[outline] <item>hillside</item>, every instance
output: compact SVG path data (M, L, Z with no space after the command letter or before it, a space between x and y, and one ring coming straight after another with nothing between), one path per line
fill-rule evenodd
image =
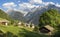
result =
M50 25L56 28L58 25L59 27L60 21L60 16L59 12L55 9L51 9L45 12L40 16L40 21L39 19L40 25L39 23L40 26L43 25L41 26L46 25Z
M42 13L50 9L58 9L56 10L60 11L60 7L54 6L56 5L49 4L49 5L42 7L33 8L32 10L26 13L27 12L21 11L23 12L19 11L21 12L17 11L13 11L13 10L8 11L7 15L8 14L11 14L9 15L15 19L20 20L21 20L26 21L24 22L30 23L30 22L36 25L40 24L39 23L39 18ZM23 15L24 15L24 16L23 17ZM25 20L23 20L23 19L24 19Z
M6 13L2 10L0 8L0 18L9 20L9 21L13 22L13 19Z
M31 22L36 25L40 24L39 23L39 19L41 14L50 9L58 9L56 10L60 11L60 7L54 6L56 5L49 4L48 6L40 7L39 7L35 9L33 9L35 10L31 12L31 14L26 15L28 16L24 16L28 18L26 18L27 22ZM28 19L28 20L27 21L27 19Z
M7 37L48 37L45 35L40 34L32 31L34 30L31 28L20 26L22 27L12 26L0 26L0 29L3 33L3 35L0 34L0 36Z
M23 16L24 16L20 11L10 10L9 11L8 9L7 14L15 20L19 20L20 21L24 20Z

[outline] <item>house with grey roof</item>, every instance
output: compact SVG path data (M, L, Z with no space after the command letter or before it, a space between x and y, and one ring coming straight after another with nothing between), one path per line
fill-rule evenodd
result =
M9 21L5 19L1 19L3 20L0 20L0 24L2 25L6 25L7 26L9 22Z

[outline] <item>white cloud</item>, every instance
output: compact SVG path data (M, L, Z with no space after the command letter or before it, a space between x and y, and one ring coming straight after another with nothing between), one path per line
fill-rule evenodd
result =
M3 3L5 4L1 5L5 8L13 8L15 10L19 10L17 9L22 10L29 10L35 7L38 7L42 5L43 6L50 5L48 4L53 4L59 7L60 7L60 5L58 3L56 4L53 2L45 2L41 0L29 0L29 2L23 2L16 5L14 2ZM16 2L20 2L22 1L18 1ZM37 4L39 5L34 5ZM18 5L18 6L17 7L17 5Z
M29 2L28 3L24 2L19 4L19 9L22 10L29 10L35 7L38 7L42 5L44 6L45 4L45 6L51 4L55 5L58 6L60 6L60 5L57 4L57 5L56 4L52 2L44 2L41 0L29 0ZM36 4L41 4L39 5L34 5Z
M8 2L10 3L4 3L2 6L6 8L10 8L18 6L13 2Z
M23 10L29 10L35 7L39 7L33 4L27 3L22 3L20 4L19 5L20 9Z
M23 3L18 5L21 7L26 8L32 8L36 6L29 3Z
M43 2L42 4L46 5L44 6L51 4L55 5L55 3L51 2Z
M56 6L59 7L60 7L60 4L57 3Z
M56 6L60 7L60 5L53 2L45 2L41 0L29 0L29 2L28 3L24 2L19 4L20 9L23 10L27 10L25 9L29 10L27 9L33 9L31 8L42 6L46 6L50 4L52 4ZM35 4L39 4L40 5L35 5Z
M28 1L32 4L41 4L45 5L52 4L56 4L52 2L44 2L41 0L30 0Z
M57 3L57 4L53 2L45 2L41 0L30 0L28 1L32 4L42 4L43 6L46 5L44 6L51 4L56 5L54 6L60 7L60 4Z
M44 1L40 0L29 0L31 4L32 3L37 3L38 4L39 3L40 4Z

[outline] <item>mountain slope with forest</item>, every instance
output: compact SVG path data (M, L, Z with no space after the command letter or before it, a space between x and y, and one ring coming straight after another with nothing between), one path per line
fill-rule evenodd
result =
M9 15L2 10L0 8L0 18L8 20L12 22L14 21Z

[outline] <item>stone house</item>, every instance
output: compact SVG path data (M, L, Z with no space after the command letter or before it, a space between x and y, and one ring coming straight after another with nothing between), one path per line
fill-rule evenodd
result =
M21 25L22 23L23 22L18 22L18 25Z
M5 25L7 26L9 22L8 20L4 19L2 20L0 20L0 24Z
M26 23L18 22L18 26L23 26L31 28L34 28L35 27L34 24Z
M35 25L33 24L30 25L31 28L35 28Z
M26 26L30 28L34 28L35 27L34 24L31 24L25 23L25 27Z
M53 33L55 29L52 27L48 25L45 26L40 28L39 27L40 32L44 34L51 35L53 34L51 33Z

